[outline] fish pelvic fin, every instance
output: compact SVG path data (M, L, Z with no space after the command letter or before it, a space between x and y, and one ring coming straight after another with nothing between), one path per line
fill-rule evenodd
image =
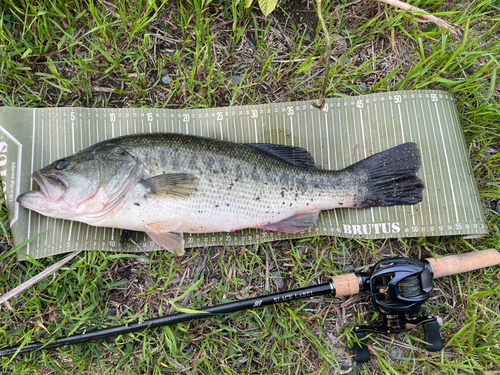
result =
M420 150L415 143L409 142L376 154L364 159L350 167L365 180L366 194L360 196L354 206L356 208L365 208L379 206L410 205L416 204L422 201L424 184L416 174L420 168L421 164Z
M147 198L154 197L186 197L196 190L199 181L198 177L191 174L179 173L173 173L171 174L163 174L148 179L142 182L145 188L149 191L146 195Z
M310 212L296 215L280 221L263 225L256 227L256 229L261 229L266 230L283 232L290 233L297 233L309 229L315 225L317 221L318 217L320 211L313 211L315 212Z
M184 241L182 233L174 232L163 232L159 233L151 232L146 232L153 241L161 247L169 251L174 254L178 253L178 255L184 255L185 251L184 250Z
M175 254L177 250L180 256L184 254L184 243L183 234L179 232L175 232L179 227L182 223L181 219L175 218L169 220L161 222L156 222L145 225L145 230L147 235L157 244L161 247Z

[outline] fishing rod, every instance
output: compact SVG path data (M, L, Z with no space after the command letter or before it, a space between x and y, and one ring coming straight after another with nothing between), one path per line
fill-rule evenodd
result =
M424 331L427 351L439 351L444 347L439 332L439 324L434 316L417 316L422 305L428 299L433 288L433 279L475 270L500 264L500 253L494 249L447 256L438 259L428 258L423 261L407 258L393 258L381 260L367 272L353 273L333 277L330 282L287 291L223 304L206 308L196 313L179 313L128 325L117 326L42 342L0 349L0 356L4 356L86 342L189 321L261 307L274 305L279 303L325 295L338 297L351 295L363 292L370 292L374 305L384 318L380 321L353 328L359 342L354 344L355 362L362 363L371 359L366 342L366 333L390 334L407 331L421 325Z

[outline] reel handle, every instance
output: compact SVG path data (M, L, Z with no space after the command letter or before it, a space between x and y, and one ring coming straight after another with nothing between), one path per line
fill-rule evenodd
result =
M357 343L354 344L354 355L355 353L354 360L358 363L364 363L369 361L370 357L370 353L367 346L366 341L366 332L355 329L354 331L357 337L360 342L359 344Z
M443 349L444 345L439 332L440 327L438 322L434 319L433 321L427 322L423 324L424 335L424 339L428 344L425 345L426 350L431 352L435 352L439 351Z

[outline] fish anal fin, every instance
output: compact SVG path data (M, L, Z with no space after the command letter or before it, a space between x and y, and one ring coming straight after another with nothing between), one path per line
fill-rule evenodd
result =
M260 229L273 231L277 231L289 233L297 233L309 229L315 225L317 221L318 217L320 211L315 211L306 213L298 214L283 220L276 222L258 226L256 229Z
M245 145L253 148L267 155L292 165L303 167L311 168L315 168L315 163L314 159L310 153L305 149L300 147L283 145L279 145L268 143L247 143Z
M161 247L169 251L174 254L177 252L180 256L184 254L184 241L182 233L174 232L159 232L161 233L153 232L146 232L153 241Z
M198 185L199 179L195 175L183 173L173 173L171 174L164 174L152 177L142 182L145 188L149 191L146 195L147 198L154 197L187 197L194 191Z

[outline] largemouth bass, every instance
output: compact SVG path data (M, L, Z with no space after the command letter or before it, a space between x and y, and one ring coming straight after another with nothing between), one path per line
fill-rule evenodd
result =
M55 162L32 174L41 189L19 195L17 201L24 207L50 217L79 221L95 226L110 227L146 232L158 245L172 252L184 250L183 233L235 232L247 228L254 228L295 233L311 228L316 222L320 211L337 208L365 208L377 206L412 205L421 201L424 184L416 175L421 165L419 148L413 143L406 143L373 155L340 171L316 169L311 155L303 148L269 144L240 144L196 136L164 133L125 136L104 141Z

